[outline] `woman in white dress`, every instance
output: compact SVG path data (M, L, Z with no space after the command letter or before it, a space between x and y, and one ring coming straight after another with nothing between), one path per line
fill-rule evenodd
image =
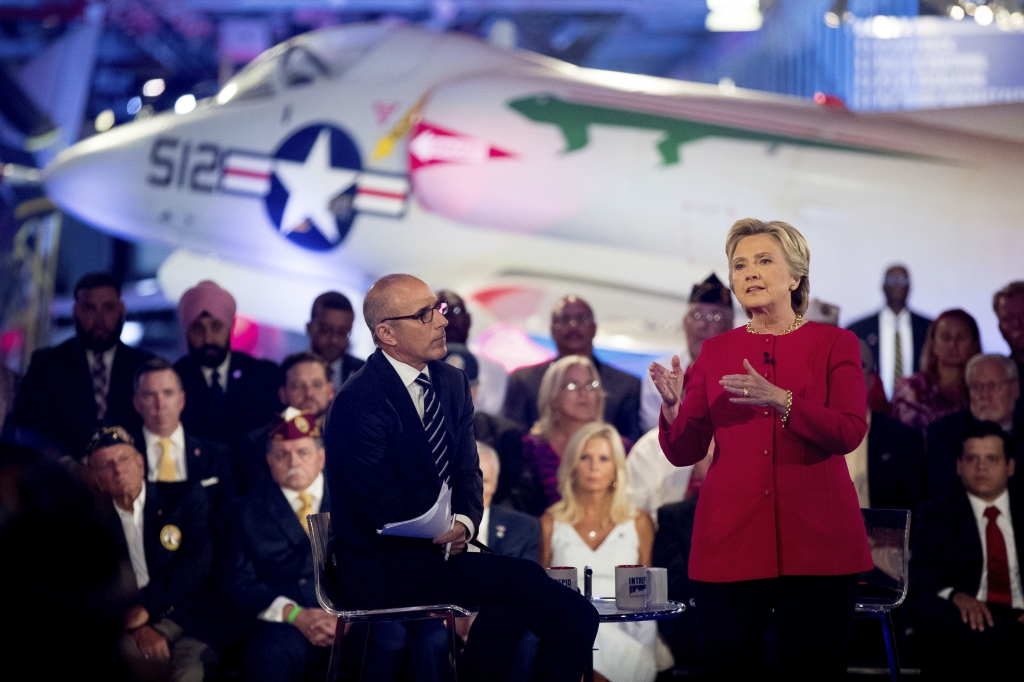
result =
M558 469L558 484L561 500L549 508L541 518L542 532L541 563L545 566L576 566L582 576L583 566L590 565L593 570L593 596L598 597L615 597L614 572L617 565L650 565L655 529L651 517L631 504L626 495L625 454L620 436L612 425L594 421L578 429L567 444ZM613 682L652 682L659 671L671 666L670 654L664 648L659 652L657 628L653 621L632 623L601 624L595 644L594 661L595 679Z

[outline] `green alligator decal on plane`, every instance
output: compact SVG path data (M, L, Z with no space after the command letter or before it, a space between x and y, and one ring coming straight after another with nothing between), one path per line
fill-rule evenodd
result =
M881 155L902 158L926 159L920 155L892 151L884 149L849 145L755 131L668 117L629 110L604 107L566 101L551 95L537 95L510 101L508 106L532 121L551 124L559 127L566 141L565 154L585 148L589 143L589 127L593 125L612 126L665 132L664 138L656 145L665 166L678 164L680 160L680 149L685 144L709 137L755 141L776 145L782 144Z

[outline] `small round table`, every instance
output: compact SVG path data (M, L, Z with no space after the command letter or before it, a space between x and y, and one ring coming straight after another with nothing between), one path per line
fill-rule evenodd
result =
M676 601L669 601L663 604L649 606L640 610L627 610L618 608L614 598L592 598L591 602L599 614L599 623L629 622L666 619L676 617L684 613L687 607L684 603ZM592 655L584 676L585 682L593 682L593 660Z

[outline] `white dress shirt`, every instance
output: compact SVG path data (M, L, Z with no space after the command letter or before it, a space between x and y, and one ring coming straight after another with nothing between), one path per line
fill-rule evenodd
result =
M285 596L278 596L268 608L257 615L258 619L269 622L284 622L283 611L287 605L297 606L295 601ZM311 505L314 513L319 513L324 491L324 479L322 471L310 486L304 492L311 494ZM282 492L293 510L297 514L303 503L299 496L300 492L289 488L281 487Z
M867 410L866 419L868 428L861 442L856 449L845 456L851 478L855 486L860 506L863 509L870 508L870 500L868 466L868 443L871 426L872 416L871 410Z
M227 394L228 382L228 374L231 358L231 352L229 351L220 365L215 368L211 368L204 365L199 366L208 387L212 387L213 375L215 369L219 374L219 383L224 393Z
M341 390L342 385L344 381L342 374L344 355L330 364L332 372L332 382L335 388L335 393Z
M910 376L914 371L915 358L913 356L914 341L910 310L906 307L897 315L886 305L878 314L879 326L879 364L878 369L887 398L891 398L894 389L895 335L898 326L900 333L903 376Z
M121 522L130 558L138 589L142 589L147 586L150 580L145 554L143 530L144 530L144 508L146 496L146 487L144 483L140 492L134 501L132 511L127 511L114 504L115 509Z
M988 521L984 514L987 507L994 506L1001 512L995 521L1003 536L1007 552L1012 604L1013 609L1024 609L1024 594L1022 590L1019 559L1016 552L1015 536L1012 521L1008 491L1004 491L997 499L990 503L968 493L968 498L974 514L981 542L983 561L979 589L975 597L980 602L987 602L988 580L988 563L986 539L986 532ZM951 586L937 593L944 599L949 599L953 591Z
M486 545L489 544L489 517L490 507L485 507L482 516L480 524L479 532L477 537L481 543Z
M638 508L648 512L657 524L657 511L662 506L683 500L689 484L693 466L677 467L669 461L662 450L659 440L659 430L656 428L649 431L637 441L626 460L627 482L627 497Z
M395 359L384 351L384 356L396 371L408 391L420 419L423 420L425 411L424 396L424 388L415 382L421 373L426 375L430 379L429 367L425 367L422 371ZM455 514L455 519L465 525L468 531L467 541L475 537L476 528L469 518L460 514Z
M143 435L148 468L147 479L152 482L158 481L160 463L164 449L160 443L160 437L143 426ZM185 439L183 427L180 423L169 438L171 442L170 455L175 464L175 481L187 481L187 463L185 453Z

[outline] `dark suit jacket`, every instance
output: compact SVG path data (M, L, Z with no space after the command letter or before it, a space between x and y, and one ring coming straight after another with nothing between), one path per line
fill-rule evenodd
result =
M879 313L877 313L859 320L849 325L848 329L854 332L858 337L866 342L871 350L877 369L879 360ZM919 371L921 354L931 320L911 311L911 324L913 339L913 372ZM905 372L906 377L912 372Z
M289 597L302 607L317 607L312 552L309 538L280 488L270 477L261 480L255 489L233 503L227 545L218 569L218 581L222 592L230 604L242 617L251 620L268 607L279 596ZM326 485L320 509L323 513L330 509L330 496Z
M21 385L10 419L12 426L30 430L61 448L78 461L83 457L91 431L101 424L96 415L97 409L85 349L76 337L57 346L36 350ZM133 406L133 380L136 369L153 355L118 342L112 364L107 401L107 411L102 423L108 425L120 425L131 431L141 427L141 421Z
M341 382L342 384L348 380L355 372L362 368L365 363L365 360L360 359L347 353L342 356L341 371Z
M496 450L500 461L501 473L493 500L494 505L510 502L515 490L520 486L523 472L522 438L525 432L518 424L506 418L477 411L474 417L475 440L485 443Z
M868 482L871 507L878 509L903 509L914 510L924 498L924 440L919 430L908 427L897 420L877 412L872 412L868 437Z
M943 417L930 424L927 430L926 449L926 499L935 499L948 496L963 490L962 482L956 471L956 461L960 453L963 435L975 419L967 409L962 411ZM1019 468L1024 462L1024 439L1018 435L1024 434L1024 425L1016 422L1013 431L1018 437L1012 438L1010 455L1016 458ZM1024 475L1016 475L1010 479L1010 488L1018 488L1024 480Z
M663 506L658 511L658 527L652 551L652 566L667 568L669 599L685 603L688 609L681 617L659 621L659 630L672 650L678 668L693 668L698 664L696 620L691 601L695 595L693 585L688 576L688 567L694 521L698 498L692 498Z
M524 559L539 563L540 524L537 518L509 508L491 505L486 545L495 552L507 556Z
M181 419L186 432L227 445L233 450L237 449L240 439L248 431L268 423L281 408L277 395L279 383L278 369L276 364L268 360L256 359L244 353L232 350L228 373L227 390L224 401L223 414L218 414L212 403L210 391L199 364L188 354L173 365L181 378L186 395L186 404Z
M206 641L210 620L209 608L212 601L212 547L205 496L200 487L189 482L169 483L155 483L147 482L143 533L144 548L150 581L139 593L138 601L146 608L153 622L168 617L190 634ZM180 545L175 549L170 549L161 542L161 534L168 525L176 526L180 532ZM109 516L110 524L116 524L119 541L125 558L128 552L119 518L115 513Z
M642 434L639 422L639 413L641 382L637 377L600 362L597 358L592 358L601 378L602 386L606 394L604 419L616 427L620 434L635 442ZM502 415L528 429L538 420L537 397L542 379L552 361L520 369L510 374Z
M929 600L936 599L939 591L949 587L974 597L979 589L983 564L982 538L979 532L966 492L961 491L950 496L928 502L920 506L912 540L909 589L911 598L925 609ZM1016 551L1018 559L1024 558L1024 498L1010 490L1010 504L1016 547L1007 547L1008 551Z
M269 423L245 433L241 439L234 457L233 470L238 492L244 495L253 490L261 480L269 475L269 467L266 461L266 456L268 448L268 440L271 427Z
M226 510L226 505L236 495L233 475L231 469L231 454L229 448L222 444L185 433L185 448L187 481L201 487L206 494L208 510L211 516L218 516ZM132 434L138 450L143 453L147 479L149 474L149 463L142 428Z
M328 413L325 440L327 452L327 480L333 495L331 513L340 590L347 605L361 608L390 606L413 600L417 594L440 581L443 573L443 552L429 540L381 536L376 533L387 523L415 518L433 507L442 486L426 434L409 392L379 348L341 390ZM482 513L482 481L473 430L473 405L468 381L461 370L440 361L428 363L431 380L439 399L452 449L450 456L453 513L466 515L478 529Z

